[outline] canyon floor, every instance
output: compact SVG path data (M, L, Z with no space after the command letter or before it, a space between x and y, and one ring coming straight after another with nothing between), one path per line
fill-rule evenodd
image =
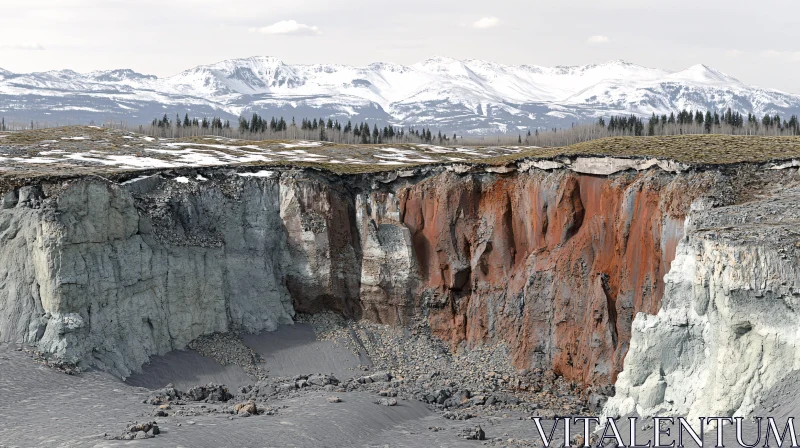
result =
M216 335L218 340L205 339L206 347L176 351L156 357L124 382L97 370L68 374L53 368L27 348L10 344L0 346L0 390L4 394L0 410L0 447L53 446L121 446L194 447L282 446L320 447L362 446L366 447L473 446L534 446L539 437L530 415L587 412L583 402L569 385L556 381L538 385L539 392L525 392L512 385L521 375L503 362L502 350L493 354L482 351L456 356L428 337L377 325L349 322L324 314L270 333L242 336ZM159 406L154 401L168 384L183 392L208 383L225 384L234 397L224 402L207 398L196 401L184 397ZM156 421L160 433L142 441L126 431L132 424ZM424 394L436 394L443 390L453 391L459 403L425 403ZM295 387L304 378L313 382L317 371L339 380L338 385L305 384ZM231 410L233 404L253 402L264 414L242 415ZM485 432L485 441L467 440L462 433L474 431L477 425ZM252 351L253 358L237 355L237 339ZM261 370L261 379L248 376L246 365L252 363Z

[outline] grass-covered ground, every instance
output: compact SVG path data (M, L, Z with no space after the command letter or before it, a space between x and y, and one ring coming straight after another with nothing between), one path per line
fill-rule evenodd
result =
M126 131L83 126L65 127L15 132L0 132L0 177L33 177L43 175L77 175L93 173L103 175L146 169L176 168L189 166L206 167L221 165L315 167L343 174L388 171L432 164L471 164L504 165L520 159L550 159L562 156L577 156L654 157L689 164L726 164L744 162L764 162L800 158L800 137L771 137L716 135L695 135L648 137L616 137L600 139L564 147L543 148L498 146L473 147L406 144L350 145L305 141L244 141L212 136L177 139L158 139Z
M726 164L746 162L755 163L800 158L800 137L739 136L723 135L684 135L680 136L634 137L612 137L594 140L565 147L541 148L523 151L511 157L500 157L493 159L494 164L525 157L542 158L553 158L559 156L584 155L598 155L622 157L650 157L673 160L678 162L690 164Z

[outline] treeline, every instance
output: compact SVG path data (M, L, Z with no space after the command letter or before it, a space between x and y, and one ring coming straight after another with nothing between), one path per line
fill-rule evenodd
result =
M425 143L441 145L488 146L492 145L563 146L605 137L624 136L658 136L692 134L710 134L780 136L800 135L800 119L795 115L784 117L768 114L759 117L752 113L744 114L728 109L723 111L682 110L668 114L652 114L649 118L632 115L616 115L598 118L594 123L575 124L568 128L534 129L500 135L475 136L447 135L441 131L434 132L431 128L401 127L388 124L381 126L374 122L346 123L335 118L304 118L296 123L295 118L273 117L267 119L254 112L250 117L240 117L236 126L218 117L190 117L186 112L182 118L177 114L172 119L166 114L147 125L134 127L120 122L107 122L104 126L123 129L162 138L177 138L210 135L249 140L277 140L296 139L350 144L401 143ZM52 124L35 122L25 123L9 123L0 116L0 130L9 131L52 127Z
M714 111L699 111L684 110L661 115L653 114L647 119L633 115L620 115L600 118L593 124L574 125L565 129L552 129L544 131L536 131L531 137L520 134L523 144L535 146L563 146L606 137L623 136L662 136L692 134L714 134L768 136L793 136L800 135L800 119L795 114L788 117L766 114L760 117L752 113L744 114L728 109L722 112Z
M156 128L164 131L173 127L173 123L175 128L188 130L193 128L202 129L219 129L230 129L230 123L227 119L223 122L219 117L214 117L209 121L205 116L201 119L195 118L190 119L187 112L182 121L179 115L176 115L175 121L171 121L166 114L160 119L153 119L151 124L152 128Z
M237 127L232 127L229 121L223 121L218 118L190 118L186 113L181 121L179 114L173 121L165 114L162 118L153 120L149 128L140 127L139 131L155 137L170 138L178 138L201 135L217 135L226 137L253 140L271 140L294 139L354 144L411 143L426 143L446 145L458 139L455 134L451 138L439 131L434 134L430 128L400 127L386 125L379 127L377 123L353 123L349 119L346 124L333 118L302 118L298 124L293 116L289 122L283 117L272 117L268 120L254 112L249 119L243 116L239 118Z
M606 119L602 117L598 119L597 126L606 130L611 134L616 134L640 136L645 135L651 136L681 134L712 133L716 131L728 131L723 133L738 133L733 130L744 130L749 135L768 135L773 133L795 135L800 135L800 123L796 115L792 115L789 120L783 119L777 114L773 116L766 114L760 119L755 115L748 113L746 118L738 112L733 112L730 108L723 113L714 112L688 111L684 110L677 113L663 114L659 116L653 113L646 124L643 119L634 115L626 116L611 116L606 124Z

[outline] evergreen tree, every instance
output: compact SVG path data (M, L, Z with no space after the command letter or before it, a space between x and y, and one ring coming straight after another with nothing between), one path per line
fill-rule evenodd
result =
M659 120L657 116L653 113L649 121L648 122L648 135L650 136L654 136L655 134L655 127Z

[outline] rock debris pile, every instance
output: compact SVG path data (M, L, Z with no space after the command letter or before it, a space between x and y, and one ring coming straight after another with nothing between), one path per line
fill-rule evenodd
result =
M200 354L213 359L221 365L236 365L241 367L250 378L256 381L267 377L267 372L256 364L264 360L249 347L245 345L241 338L234 334L228 333L212 333L214 334L202 336L190 342L188 348L195 350Z

